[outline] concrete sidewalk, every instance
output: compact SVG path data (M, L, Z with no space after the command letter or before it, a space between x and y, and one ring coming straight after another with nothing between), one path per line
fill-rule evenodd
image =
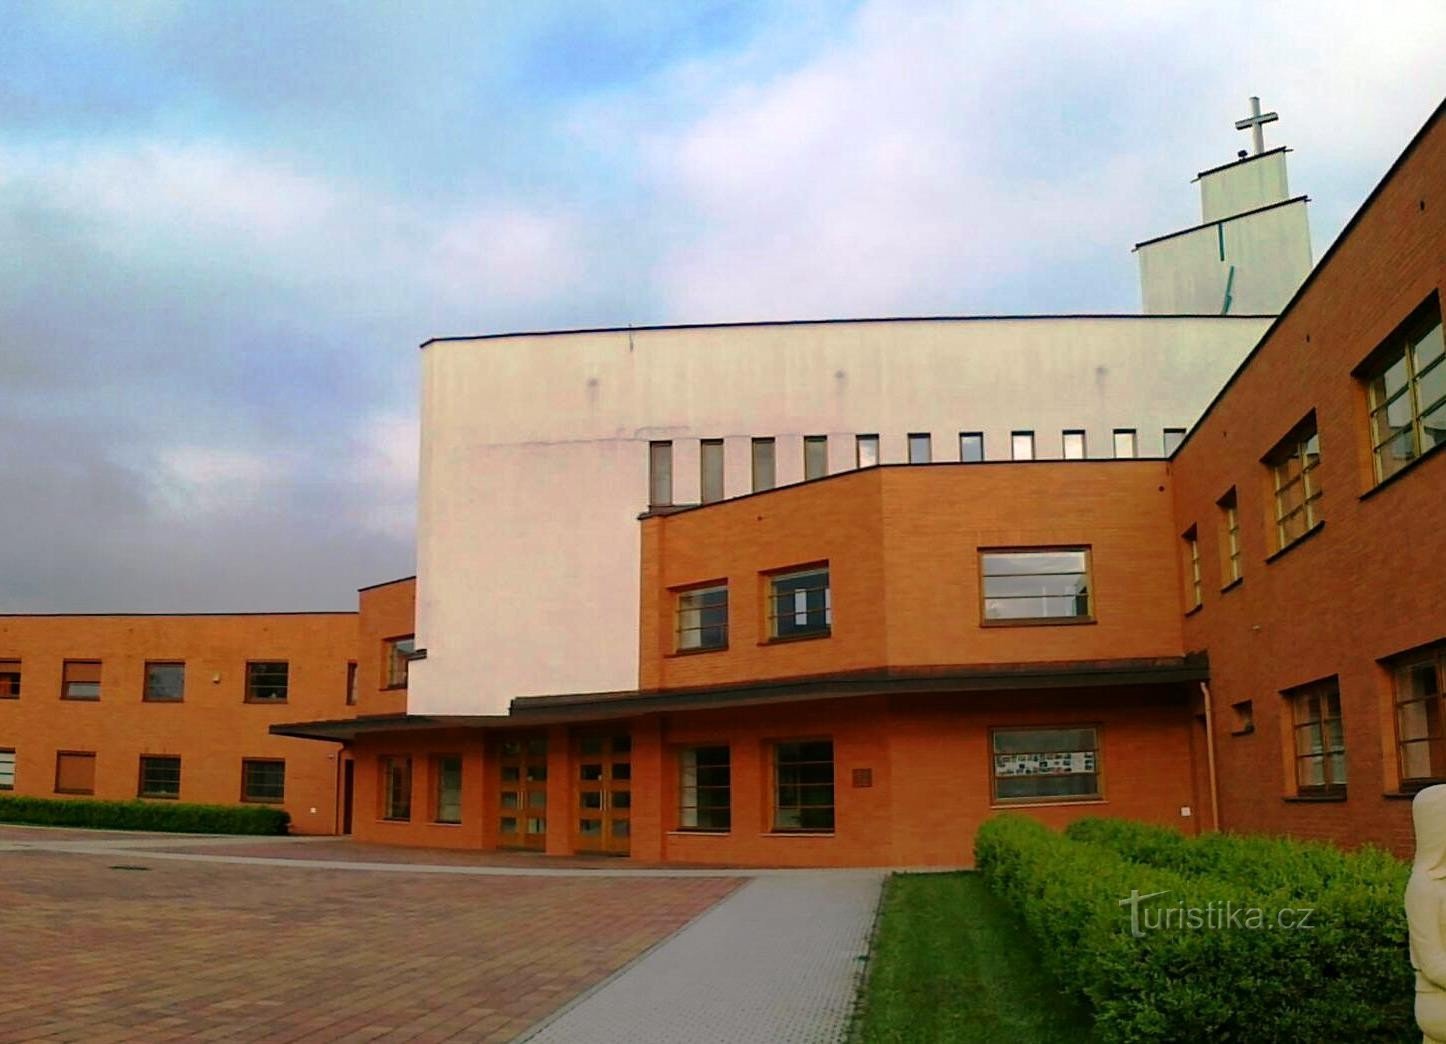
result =
M552 1016L520 1039L537 1044L666 1044L695 1040L766 1044L819 1044L843 1039L868 952L869 939L885 873L875 871L833 872L758 877L665 941Z

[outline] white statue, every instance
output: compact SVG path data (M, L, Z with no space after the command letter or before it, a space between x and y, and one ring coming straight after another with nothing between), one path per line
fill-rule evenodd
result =
M1413 868L1405 894L1405 906L1409 930L1411 964L1416 972L1415 1017L1423 1035L1423 1044L1446 1044L1446 785L1434 785L1421 790L1414 799L1412 807L1416 846Z

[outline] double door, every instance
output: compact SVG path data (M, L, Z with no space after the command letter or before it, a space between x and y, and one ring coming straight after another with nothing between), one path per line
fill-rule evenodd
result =
M629 735L613 733L589 733L577 736L574 742L575 791L576 797L574 846L576 851L596 854L627 855L630 849L631 801L631 740Z

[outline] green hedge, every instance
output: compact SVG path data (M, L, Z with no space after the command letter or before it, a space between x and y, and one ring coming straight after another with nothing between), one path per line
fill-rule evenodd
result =
M287 833L290 817L286 811L274 807L212 805L166 802L116 801L0 796L0 822L90 828L192 833L274 835Z
M1196 863L1179 850L1205 841L1135 832L1133 824L1079 827L1066 837L1022 816L1002 816L985 824L976 838L976 862L990 887L1021 914L1056 977L1092 1004L1101 1040L1129 1042L1188 1040L1247 1042L1348 1040L1387 1041L1418 1039L1412 1014L1414 983L1408 960L1402 898L1404 867L1370 853L1359 862L1341 853L1342 867L1320 869L1331 861L1312 849L1243 844L1241 850L1256 860L1275 852L1270 872L1253 877L1259 867L1227 865L1230 846L1207 847ZM1209 912L1231 908L1264 910L1265 927L1190 927L1180 923L1186 908ZM1177 920L1162 927L1142 924L1143 936L1132 935L1129 909L1119 902L1132 894L1167 893L1139 905L1157 917L1175 907ZM1309 929L1284 930L1273 926L1276 910L1312 908ZM1325 884L1304 888L1292 879L1291 860Z

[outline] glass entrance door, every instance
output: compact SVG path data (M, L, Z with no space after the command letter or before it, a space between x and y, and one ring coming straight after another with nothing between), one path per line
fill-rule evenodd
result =
M498 847L544 850L546 839L547 763L547 740L545 736L506 737L499 741Z
M631 739L627 734L589 734L578 737L575 747L576 789L577 794L575 849L580 852L621 855L630 853L631 791Z

